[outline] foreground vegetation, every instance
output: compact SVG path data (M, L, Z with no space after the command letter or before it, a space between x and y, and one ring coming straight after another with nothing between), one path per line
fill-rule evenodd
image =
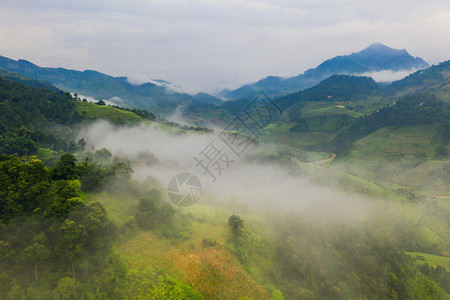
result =
M0 163L1 189L1 219L2 285L0 291L3 299L21 299L131 298L168 299L235 299L241 297L257 299L281 298L328 299L370 298L423 299L447 299L450 286L449 260L442 255L450 245L449 228L444 225L450 212L450 208L445 200L427 198L415 204L385 201L374 203L377 213L360 220L349 220L293 211L273 210L268 215L259 209L253 212L237 200L227 201L208 197L205 203L181 210L171 206L154 180L140 183L131 179L132 168L125 162L113 159L106 149L84 154L91 159L79 164L72 154L64 154L53 168L49 169L37 158L20 159L15 156L3 156ZM424 260L417 260L417 256L423 256Z
M308 179L310 183L334 191L330 198L343 191L347 201L335 206L309 195L308 202L318 204L309 209L277 206L278 199L273 199L274 206L255 204L251 207L237 198L225 199L206 193L200 204L182 209L173 206L164 194L164 186L152 176L140 181L133 179L133 169L145 161L151 166L159 161L152 153L142 153L132 157L115 156L107 149L88 148L83 138L73 140L77 125L92 118L105 118L119 125L154 118L149 114L83 102L66 93L25 86L0 79L0 233L0 299L450 299L450 237L448 192L448 140L446 104L431 96L413 96L365 117L356 109L309 104L303 107L308 128L324 129L338 126L346 118L361 118L329 137L347 150L336 158L328 152L303 151L300 144L264 145L246 158L245 163L284 168L298 181ZM262 131L300 133L305 129L296 123L297 128L273 124ZM366 209L359 211L352 207L355 196ZM324 113L341 116L319 123ZM261 142L271 142L268 134L262 138Z

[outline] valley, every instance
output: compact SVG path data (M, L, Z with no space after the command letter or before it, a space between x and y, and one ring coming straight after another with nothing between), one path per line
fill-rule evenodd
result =
M379 70L360 57L383 46L374 45L360 53L326 61L315 70L306 71L303 76L325 69L332 72L306 87L272 91L270 101L283 110L250 135L245 131L223 130L252 103L255 93L265 92L251 85L252 93L239 99L223 101L213 96L166 93L166 88L149 83L132 87L125 79L91 71L80 72L57 68L43 68L22 60L15 61L2 57L0 64L0 299L450 299L450 143L449 61L429 67L423 60L411 57L406 51L392 49L392 53L404 57L416 67L426 68L390 84L379 84L369 77L341 73ZM182 173L194 174L201 183L200 187L176 181L181 191L201 191L200 201L188 207L177 206L167 191L170 179ZM211 159L208 169L201 169L194 159L205 153L205 146L214 143L219 146L214 166ZM221 138L221 133L252 144L239 155L233 154ZM120 91L129 96L119 105L109 106L103 101L117 96ZM347 59L360 59L361 67L345 70ZM74 92L100 99L92 104ZM169 117L181 104L179 121ZM217 180L213 182L206 171L214 172ZM294 79L271 79L286 84Z

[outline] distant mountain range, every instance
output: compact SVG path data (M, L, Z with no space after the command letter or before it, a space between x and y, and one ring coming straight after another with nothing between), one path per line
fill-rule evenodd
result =
M429 94L433 94L440 99L450 103L450 60L418 71L402 79L385 85L381 85L374 81L371 77L350 75L331 75L312 87L283 96L273 97L273 101L285 111L284 116L291 120L295 119L302 114L299 111L305 103L328 103L332 106L347 104L351 102L356 106L365 105L372 108L370 112L395 101L395 99L419 92ZM183 109L183 116L194 124L207 126L208 121L220 126L226 124L243 110L253 98L243 98L238 100L228 101L219 106L203 103L188 106Z
M126 77L115 77L92 70L78 71L61 68L51 68L41 67L23 59L15 60L0 56L0 77L2 77L31 85L49 88L53 86L60 89L81 95L109 101L124 107L145 109L164 116L174 112L177 107L193 107L197 108L212 105L208 110L216 110L215 106L224 104L222 100L214 96L204 93L193 95L176 92L170 88L171 84L161 79L138 85L131 84ZM335 57L324 62L317 67L309 70L295 77L285 79L280 77L269 76L253 84L246 85L233 91L227 90L222 91L219 96L231 100L246 99L253 99L259 92L264 91L269 97L278 97L288 95L291 100L295 99L300 91L310 88L327 78L335 74L350 75L359 75L367 73L388 70L395 71L421 69L429 66L423 59L411 56L406 50L398 50L390 48L382 44L373 44L362 51L353 54ZM353 87L368 84L374 87L375 82L370 82L365 79L356 84L352 84ZM229 110L240 107L239 103L233 104L229 103ZM326 96L332 96L333 92L328 90ZM390 90L395 91L394 85ZM340 79L335 78L333 82Z
M139 85L134 85L128 82L127 77L114 77L95 71L78 71L61 68L46 68L38 66L28 61L20 59L16 61L2 56L0 56L0 73L3 77L12 76L12 72L37 80L46 82L60 89L81 95L92 97L99 100L108 100L118 105L133 108L143 108L159 114L167 114L176 109L179 105L183 106L198 103L220 104L222 101L216 97L203 93L192 95L174 92L167 87L168 82L161 80L155 80L154 83L146 83ZM29 80L24 77L23 80Z
M389 158L403 155L434 158L448 155L450 136L450 60L418 71L388 85L380 85L370 77L349 75L331 75L312 87L287 95L274 97L273 100L284 112L265 127L260 129L257 134L262 142L281 144L307 151L321 151L342 154L372 155L373 151L372 147L380 147L386 143L390 145L383 148ZM211 124L222 128L239 115L252 99L248 98L223 102L219 105L213 104L217 98L207 94L200 93L195 96L173 93L162 93L163 87L150 83L134 86L128 83L124 77L113 77L93 71L80 72L62 69L42 68L22 60L16 61L0 57L0 77L27 85L39 88L34 90L50 89L72 101L70 95L62 93L53 85L47 82L60 82L60 86L69 83L80 88L79 93L91 92L106 93L110 89L115 91L107 96L120 94L131 95L129 99L136 99L139 95L146 99L152 96L152 109L164 109L168 112L181 105L180 116L186 119L189 123L204 126ZM41 102L43 108L36 110L44 113L50 113L54 111L50 102L41 100L38 92L23 88L29 92L24 99L24 103L35 98ZM10 104L4 107L14 111L3 111L3 118L0 122L0 128L7 128L9 123L20 119L8 117L18 112ZM34 122L31 112L36 111L34 106L28 107L25 103L23 107L28 119ZM397 135L409 137L401 140L406 146L399 155ZM72 121L87 117L83 115L73 114ZM50 79L46 82L34 78L40 76ZM130 101L128 106L138 106L138 101ZM119 87L131 87L131 90L118 90ZM23 72L21 74L15 73L11 70ZM56 78L58 73L64 78ZM400 132L391 135L396 129ZM162 111L153 110L156 114Z
M329 76L337 74L356 75L387 70L397 71L406 70L414 70L426 68L430 65L421 58L412 56L405 50L400 50L394 49L379 43L375 43L361 51L353 54L335 57L325 61L315 68L310 69L297 76L289 78L284 78L273 76L269 76L255 83L245 85L235 90L224 90L218 94L221 97L230 100L235 100L245 98L253 98L258 93L263 91L268 95L272 97L285 95L299 91L313 86Z

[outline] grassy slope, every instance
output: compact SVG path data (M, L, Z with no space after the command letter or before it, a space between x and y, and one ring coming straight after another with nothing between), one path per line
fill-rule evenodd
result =
M155 272L168 273L172 276L190 285L206 299L235 299L246 296L255 299L270 299L270 293L262 284L257 282L249 272L243 268L239 261L230 251L230 235L227 223L229 214L201 205L197 205L193 207L187 208L183 211L191 216L192 228L189 238L178 242L172 242L151 232L140 232L134 237L118 245L118 250L132 269L139 270L150 269ZM208 239L217 243L216 246L206 247L202 244L204 239Z
M408 170L402 174L399 174L395 179L399 182L405 185L408 185L415 189L419 194L432 195L444 197L450 195L450 185L448 184L450 181L450 160L445 161L437 160L429 160L422 164Z
M422 194L432 194L447 195L449 191L444 182L448 182L450 174L445 171L449 162L444 160L436 160L436 155L439 143L434 143L438 134L435 126L406 126L399 128L385 127L355 142L354 147L349 156L345 158L345 168L341 168L343 163L332 172L340 172L340 181L348 182L358 190L369 191L379 194L375 185L384 190L413 189L413 191ZM290 153L301 152L302 158L292 155L303 162L314 161L314 153L304 151L305 147L325 143L334 137L332 116L340 112L355 118L363 113L368 113L375 108L367 102L359 107L354 106L360 103L348 103L344 105L329 102L317 103L311 102L297 108L298 120L302 120L307 123L309 128L315 130L307 132L291 131L298 121L293 120L289 122L272 123L261 131L261 142L281 144L288 149ZM331 164L339 166L340 156ZM327 116L325 121L320 122L320 118ZM316 158L322 156L323 152L318 154ZM446 148L450 153L450 144ZM351 111L345 107L353 108Z
M103 119L115 123L121 124L138 122L144 120L133 112L125 111L112 107L99 105L91 103L76 101L76 110L79 114L84 116L90 119Z
M424 264L426 263L434 267L439 265L445 268L449 271L450 271L450 257L441 256L424 253L418 252L406 252L407 254L416 259L416 262L420 264ZM424 258L424 260L418 259L418 255L420 258L420 256Z
M346 103L327 102L311 102L307 103L306 107L300 112L303 118L308 118L323 115L348 115L352 117L357 117L361 116L361 113L345 108Z
M380 199L384 199L402 201L406 199L403 195L388 188L384 187L369 179L359 177L355 175L344 172L336 168L330 168L330 167L312 164L305 165L304 163L298 162L299 165L305 167L312 178L320 184L327 186L331 186L350 193L358 193Z
M261 273L258 265L254 266L252 273L245 269L238 260L231 252L233 245L230 240L231 236L227 223L229 214L226 210L219 210L209 206L199 204L192 207L184 208L183 213L188 215L192 226L188 238L177 242L169 240L162 236L151 231L140 232L117 245L117 250L124 258L131 269L138 272L149 271L159 274L166 273L190 285L207 299L235 299L245 296L255 299L270 299L270 293L261 282L265 283L261 277L256 275ZM118 226L122 226L130 217L135 215L138 200L132 197L124 197L103 192L98 194L84 194L85 201L91 201L96 200L105 205L108 214ZM203 242L204 238L215 242L217 246L209 247L204 247ZM254 220L253 216L246 216L246 220ZM265 259L257 258L258 264ZM246 226L251 229L251 223ZM254 279L258 277L258 282Z
M116 247L118 251L133 270L151 270L157 273L168 273L172 276L190 285L206 299L236 299L245 296L255 299L270 299L270 294L267 288L271 282L268 276L274 268L274 263L271 259L274 254L273 246L264 242L272 239L260 236L261 232L267 229L267 225L261 224L258 218L250 214L240 214L245 221L245 229L252 244L250 259L244 267L232 253L234 248L227 223L233 204L229 203L223 207L214 207L200 204L184 209L184 213L189 214L192 224L192 229L189 238L178 242L170 241L152 232L141 232ZM404 205L393 205L391 210L393 216L399 215L409 218L408 222L413 223L421 219L419 233L425 235L420 238L431 243L446 237L439 237L430 229L440 225L423 223L423 210L419 207L411 206L406 211ZM450 258L430 254L408 252L411 256L420 255L425 257L426 261L433 266L440 265L448 268ZM378 227L380 231L388 233L393 225L389 222L396 218L392 217L381 223L386 225ZM206 247L202 244L204 239L216 242L216 246Z
M105 120L115 124L123 125L128 124L135 124L139 123L149 125L152 127L157 128L163 130L168 133L176 134L183 133L193 133L193 131L188 131L174 127L159 123L145 120L139 116L132 112L128 111L121 110L113 107L108 106L98 105L93 103L76 101L76 111L81 115L83 115L92 120ZM203 132L195 132L195 134L203 134Z
M320 144L330 140L335 135L334 132L337 128L337 123L332 116L328 116L324 121L320 116L305 119L305 120L310 130L301 132L302 131L295 131L294 127L299 123L296 122L278 123L271 123L260 131L261 137L260 141L268 143L275 143L300 148Z
M407 156L419 156L431 158L435 156L436 148L432 143L433 137L438 135L434 126L405 126L397 129L385 127L380 129L373 133L359 140L355 144L355 149L351 152L351 156L359 158L364 157L377 157L386 159Z
M262 136L261 141L268 143L274 143L296 147L300 148L304 146L315 145L327 140L332 136L330 133L322 132L293 132L289 130L298 123L292 122L288 123L272 123L270 124L262 130L260 132Z
M344 125L342 117L345 116L351 119L359 117L365 114L368 114L391 102L391 99L383 99L379 97L370 97L370 98L358 101L345 101L341 102L323 101L312 101L293 105L285 111L281 122L272 123L259 132L262 136L261 140L265 142L275 143L297 147L311 146L325 143L332 139L335 135ZM295 126L302 122L307 126L307 130L296 130Z

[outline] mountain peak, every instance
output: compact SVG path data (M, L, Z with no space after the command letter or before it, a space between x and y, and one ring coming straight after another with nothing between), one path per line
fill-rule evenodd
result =
M387 49L391 49L395 50L393 48L389 47L382 43L376 42L374 42L364 49L365 50L380 50Z
M393 72L400 71L422 69L430 66L421 58L412 56L404 49L399 50L387 46L381 43L373 43L361 51L346 55L336 56L325 61L315 68L310 69L297 76L289 78L282 78L269 76L255 83L246 85L233 91L224 91L221 96L229 99L252 98L259 92L263 91L272 96L279 96L284 94L293 93L313 86L322 80L332 75L337 74L357 75L388 70Z
M366 54L387 55L401 55L408 54L408 52L404 49L400 49L402 50L392 48L381 43L376 42L378 43L373 43L361 51L355 54Z
M392 48L380 43L375 43L360 51L347 55L335 57L324 62L314 69L311 69L305 72L306 75L311 75L320 76L323 78L335 74L362 74L368 72L376 72L386 70L396 71L420 69L428 67L428 64L421 58L411 56L406 50L400 50Z

